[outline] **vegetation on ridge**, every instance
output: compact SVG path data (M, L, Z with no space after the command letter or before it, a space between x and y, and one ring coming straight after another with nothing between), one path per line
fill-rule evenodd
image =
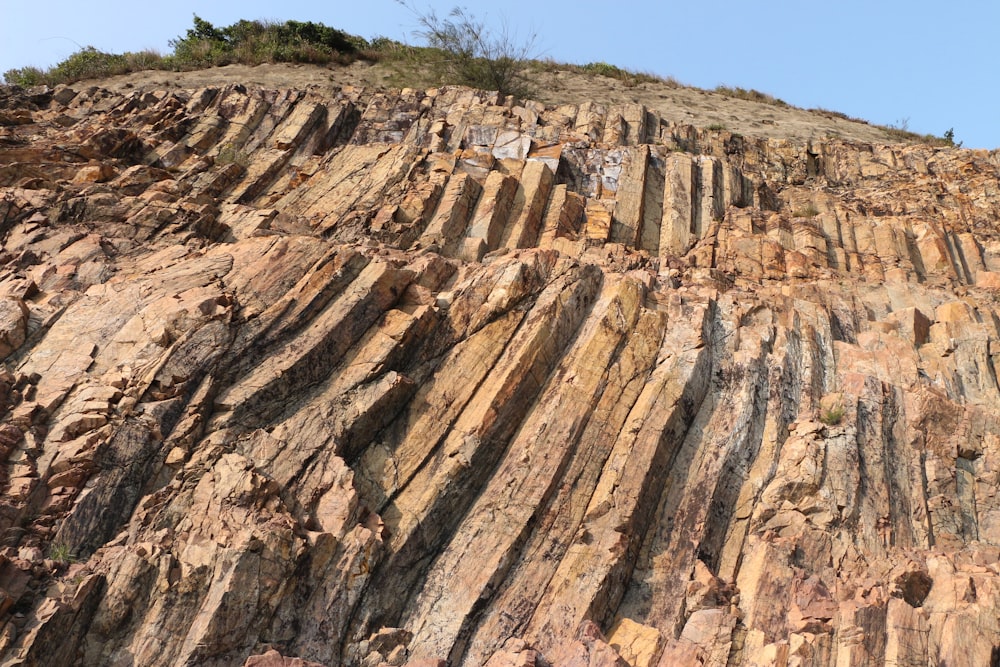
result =
M165 56L151 50L114 54L101 51L92 46L85 47L47 70L31 67L17 68L4 72L5 83L22 86L51 85L152 69L180 71L239 63L251 65L280 62L325 64L330 63L347 64L359 58L379 59L379 53L402 45L383 38L371 41L327 26L321 23L289 21L283 23L241 20L229 26L218 28L195 14L193 25L184 35L168 42L174 52Z
M489 90L496 90L502 94L525 97L532 93L526 74L527 64L538 57L535 48L536 35L531 35L524 40L519 40L504 23L500 31L495 33L466 9L455 7L446 18L439 18L433 10L422 14L403 0L397 2L414 13L421 28L415 33L424 39L433 53L431 63L442 79Z
M88 45L48 69L29 66L9 70L3 74L5 83L24 87L65 84L146 70L184 71L237 63L251 65L278 62L346 65L358 60L392 63L397 71L393 84L401 87L446 84L458 84L524 98L536 93L530 87L530 72L559 69L617 79L629 87L651 83L681 88L677 80L624 69L604 62L576 65L540 60L535 49L535 34L521 41L505 25L495 33L466 9L456 7L443 19L432 11L421 13L405 0L396 1L413 12L421 28L415 32L428 46L412 47L383 36L369 40L316 22L244 20L219 28L196 15L186 34L168 42L173 51L165 56L153 50L117 54L104 52ZM912 132L903 124L877 127L898 141L960 147L951 128L940 137ZM729 97L785 108L797 108L776 97L753 89L718 85L713 92ZM867 121L824 109L809 109L816 113L868 125ZM428 70L434 75L430 81L425 74ZM709 129L726 129L720 125Z

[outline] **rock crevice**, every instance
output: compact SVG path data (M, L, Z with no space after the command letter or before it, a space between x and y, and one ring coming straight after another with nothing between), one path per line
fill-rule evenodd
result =
M803 665L994 664L1000 642L1000 385L1000 231L1000 158L994 153L932 147L767 139L668 123L640 104L549 106L452 86L428 91L264 90L243 86L121 94L83 85L51 91L4 91L0 105L27 122L0 128L0 653L5 664L158 665L306 664L337 665Z

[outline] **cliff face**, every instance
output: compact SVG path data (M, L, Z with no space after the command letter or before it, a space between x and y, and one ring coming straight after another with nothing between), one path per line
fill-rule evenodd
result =
M395 92L254 90L232 87L120 95L82 86L34 94L4 91L0 100L0 306L2 503L0 507L0 648L7 664L166 665L335 664L570 665L987 665L1000 663L1000 305L1000 156L926 147L754 139L666 123L642 106L523 106L464 89Z

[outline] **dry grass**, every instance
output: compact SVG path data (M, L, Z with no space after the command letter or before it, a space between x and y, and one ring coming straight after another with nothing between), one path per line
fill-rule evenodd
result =
M791 216L801 218L812 218L818 216L820 212L812 202L803 207L793 210Z
M758 91L754 89L746 89L739 87L733 87L720 85L715 88L714 92L730 97L738 99L766 104L779 107L786 108L790 106L784 101L769 94Z
M824 424L829 426L838 425L841 421L845 413L845 408L841 405L834 405L822 411L820 417L820 421Z
M195 16L194 27L170 43L173 51L167 55L150 50L120 54L106 53L92 47L82 49L51 68L24 67L10 70L3 75L6 83L25 87L70 83L84 79L102 79L133 72L162 70L175 72L201 70L217 66L239 64L254 66L266 63L308 63L337 68L359 61L378 65L382 73L377 84L400 88L426 88L447 84L467 85L488 90L497 89L488 58L472 55L464 68L454 68L454 54L442 48L407 45L381 36L369 40L318 24L294 22L241 21L219 29ZM640 101L645 91L652 91L644 103L654 105L668 96L661 87L704 95L704 91L681 84L675 78L634 71L604 62L593 62L581 65L560 63L551 60L527 59L513 67L517 85L510 89L519 98L537 94L544 101L546 92L561 91L563 75L589 78L588 87L597 96L600 89L631 101ZM884 127L828 109L807 110L830 120L862 124L875 131L866 133L865 140L956 146L953 131L941 137L910 132L903 122ZM801 110L772 95L752 89L719 85L713 92L731 99L760 103L795 112ZM722 124L714 113L710 129L746 133L749 129L739 122ZM828 136L851 136L849 131L828 129ZM619 82L610 87L599 83L603 79ZM691 98L696 107L701 101ZM529 90L542 86L546 90Z

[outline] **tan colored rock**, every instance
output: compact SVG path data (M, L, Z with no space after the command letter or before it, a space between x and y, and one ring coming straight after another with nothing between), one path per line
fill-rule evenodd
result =
M656 665L664 644L663 635L655 628L641 625L629 619L620 619L609 632L607 641L631 667L651 667Z
M276 650L272 649L263 654L249 657L244 664L244 667L321 667L320 663L294 658L284 657Z
M1000 290L1000 272L981 271L977 273L976 280L976 286L993 291Z
M15 89L3 104L32 123L6 126L0 183L3 255L0 259L0 463L0 662L41 664L602 665L796 665L989 664L1000 641L1000 386L1000 313L990 296L1000 264L1000 164L992 153L880 142L877 128L860 128L865 144L761 124L782 136L693 127L668 107L619 99L540 104L467 89L259 88L254 73L237 66L177 77L247 76L239 86L57 89L44 109ZM312 70L280 68L294 82Z
M34 122L31 111L27 109L4 109L0 114L0 126L13 126L30 124Z
M29 310L22 300L12 297L0 298L0 359L5 358L18 349L25 341L27 334L27 327L30 314Z
M521 176L521 186L515 198L512 213L513 223L501 240L501 244L509 248L533 247L537 244L543 217L555 175L543 161L527 161Z
M500 651L493 654L486 664L486 667L536 667L538 657L536 652L529 649L517 652L507 651Z
M582 623L577 633L577 638L571 641L567 640L551 651L547 656L554 664L565 665L569 667L627 667L628 663L606 642L598 627L591 620Z
M73 182L78 184L93 183L102 183L113 179L118 175L116 170L111 165L105 164L93 164L81 168L73 178Z

